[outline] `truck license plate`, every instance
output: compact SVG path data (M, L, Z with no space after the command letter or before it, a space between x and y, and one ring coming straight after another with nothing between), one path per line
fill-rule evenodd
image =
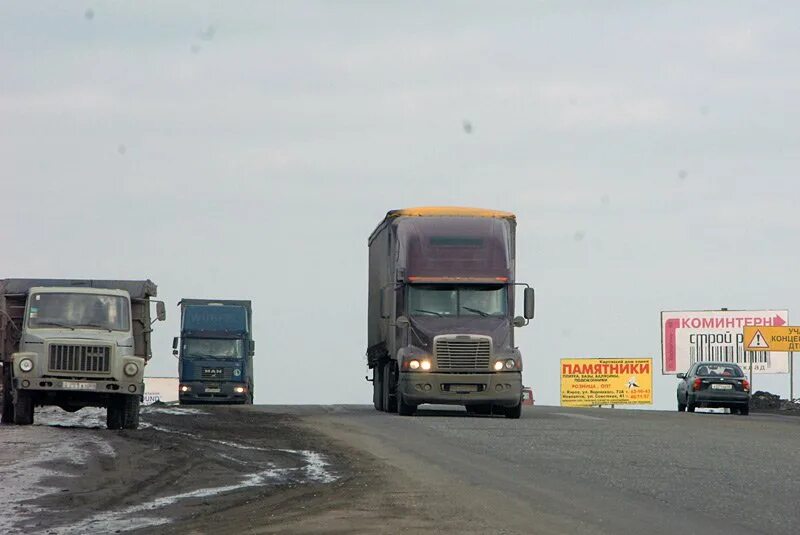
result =
M208 393L218 393L220 392L220 388L218 387L205 387L205 392Z
M712 389L723 390L730 390L732 389L732 385L728 384L712 384L711 387Z
M97 384L95 383L82 382L62 381L62 388L66 389L79 390L97 390Z
M478 391L477 385L471 384L455 384L450 387L451 391L455 391L457 393L469 393Z

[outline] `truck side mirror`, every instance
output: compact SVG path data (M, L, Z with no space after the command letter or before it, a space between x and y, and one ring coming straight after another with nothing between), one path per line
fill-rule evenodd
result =
M513 323L514 326L519 328L523 327L527 325L527 321L524 317L520 316L518 316L514 318Z
M380 295L380 312L382 318L389 318L391 315L392 292L393 288L391 287L386 287L381 290Z
M410 324L410 323L409 319L405 316L398 316L396 320L396 326L402 328L407 328Z
M524 317L529 320L534 318L535 304L535 296L534 289L530 287L526 287L524 291Z
M255 352L255 345L256 345L254 340L250 340L249 345L249 356L254 356Z
M178 344L179 338L174 336L172 346L173 350L177 350L178 348Z
M163 301L159 301L157 302L156 303L156 312L158 321L165 321L166 317L166 312L165 305Z

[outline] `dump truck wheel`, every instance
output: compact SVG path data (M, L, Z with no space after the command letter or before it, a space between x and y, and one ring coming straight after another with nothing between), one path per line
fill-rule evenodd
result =
M34 410L33 397L27 391L17 391L16 402L14 405L14 423L18 425L32 425L34 418Z
M522 408L522 404L520 403L513 407L505 407L504 410L505 417L511 419L519 419L521 416Z
M124 395L122 403L123 407L123 415L122 428L135 430L139 428L140 398L138 395Z
M13 397L11 391L11 382L7 372L9 370L4 370L3 375L3 387L2 400L3 404L2 409L2 423L7 424L14 424L14 412Z
M114 430L122 429L123 416L122 415L122 408L117 399L112 399L107 408L107 429Z

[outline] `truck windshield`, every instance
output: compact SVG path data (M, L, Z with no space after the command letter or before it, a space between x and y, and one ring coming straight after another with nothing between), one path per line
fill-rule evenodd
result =
M130 328L128 299L120 296L78 293L40 293L31 296L28 314L28 326L32 328L64 327L73 329L80 328L92 328L117 331L126 331Z
M409 313L413 316L436 316L441 317L464 316L505 316L507 311L507 292L505 286L499 285L476 286L434 285L410 285L408 291Z
M190 358L195 357L230 358L241 358L243 355L243 345L242 340L230 339L189 338L188 338L184 339L182 356Z

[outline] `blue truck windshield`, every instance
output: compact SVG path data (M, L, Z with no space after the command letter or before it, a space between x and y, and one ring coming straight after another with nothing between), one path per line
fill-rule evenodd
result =
M426 315L442 317L465 316L505 316L507 309L507 292L505 286L500 285L478 286L432 285L410 285L408 291L409 313L414 316Z
M187 338L183 340L183 349L182 356L186 358L204 357L221 358L243 358L243 341L239 339L225 339Z
M246 308L239 306L223 306L213 305L205 306L200 305L196 306L187 306L184 311L183 318L183 330L187 331L243 333L247 332L247 319Z

